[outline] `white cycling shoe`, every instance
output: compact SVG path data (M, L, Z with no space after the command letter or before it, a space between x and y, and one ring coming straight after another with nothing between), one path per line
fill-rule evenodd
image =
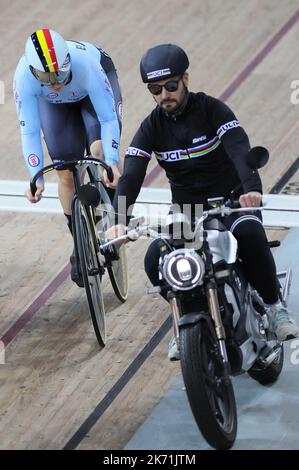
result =
M180 360L180 354L175 337L174 336L170 339L168 349L168 357L170 361L175 361Z

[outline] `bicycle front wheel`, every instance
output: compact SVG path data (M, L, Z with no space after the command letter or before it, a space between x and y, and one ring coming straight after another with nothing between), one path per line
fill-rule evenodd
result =
M97 254L96 241L93 231L89 208L84 206L77 198L74 202L74 208L73 213L75 220L75 237L81 270L88 303L90 313L95 333L100 346L104 348L106 341L106 327L105 310L101 286L101 280L103 269Z

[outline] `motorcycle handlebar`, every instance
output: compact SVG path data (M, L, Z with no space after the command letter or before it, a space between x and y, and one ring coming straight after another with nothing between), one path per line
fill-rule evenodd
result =
M146 225L141 225L134 228L129 227L131 226L125 227L126 231L126 233L125 234L115 238L107 241L100 246L101 249L105 249L111 245L116 245L120 242L125 241L134 241L138 240L141 236L146 235L147 235L153 238L162 238L163 234L158 232L157 231L150 228L149 225L145 224ZM165 238L168 234L164 234Z
M101 246L101 249L117 243L122 240L135 241L145 234L153 238L166 238L166 234L162 232L162 226L158 226L158 231L153 229L148 225L139 225L139 222L143 222L144 218L142 217L138 217L131 219L133 225L126 227L126 234L116 238L108 241ZM219 207L214 208L207 211L203 212L202 216L198 219L194 231L194 237L199 228L208 217L212 215L216 215L225 216L229 215L233 213L245 211L249 212L253 212L262 210L265 208L265 204L260 207L247 207L245 208L241 207L239 201L233 201ZM136 222L138 226L134 227L134 222Z
M233 209L242 209L246 210L248 208L244 207L241 207L239 200L235 200L231 201L227 201L225 204L225 206L230 208ZM263 205L262 203L261 207L257 207L256 210L260 210L260 208L264 206Z
M241 208L241 206L239 200L235 200L231 201L228 201L225 205L225 206L230 208L233 209L237 209Z

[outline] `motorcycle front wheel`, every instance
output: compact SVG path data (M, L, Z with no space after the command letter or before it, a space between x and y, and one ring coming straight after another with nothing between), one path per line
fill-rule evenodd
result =
M202 319L199 323L185 326L180 329L180 352L182 373L190 406L197 425L203 436L210 445L217 449L227 449L231 448L235 441L237 430L237 416L235 398L231 381L229 377L224 377L221 357L218 344L212 333L208 322Z

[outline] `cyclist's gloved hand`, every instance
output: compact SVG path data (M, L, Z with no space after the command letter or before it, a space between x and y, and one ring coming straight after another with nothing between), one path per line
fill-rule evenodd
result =
M111 164L109 165L112 169L114 178L112 182L108 179L108 176L106 170L103 170L103 181L106 187L107 186L109 188L116 188L119 179L121 175L119 171L118 166L115 164Z
M36 183L37 189L35 194L33 197L30 187L25 191L25 195L30 202L32 203L36 203L40 201L42 197L42 194L45 188L44 189L44 185L42 182L38 182Z
M249 207L260 207L262 200L262 194L259 194L261 193L254 191L252 191L245 194L241 195L239 199L240 205L242 208Z

